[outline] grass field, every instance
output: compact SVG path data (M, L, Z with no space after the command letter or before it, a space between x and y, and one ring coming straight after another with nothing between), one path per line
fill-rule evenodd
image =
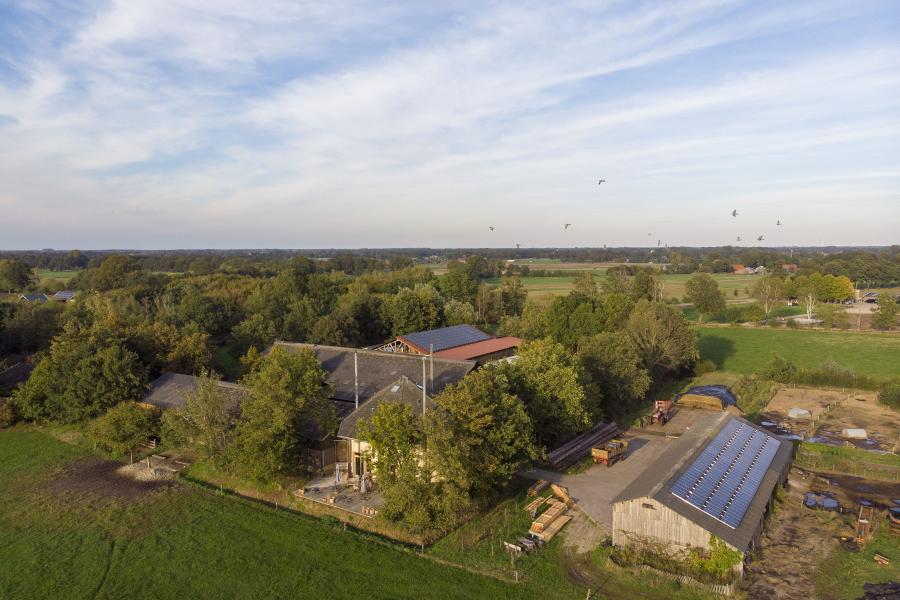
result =
M816 368L829 359L845 367L851 368L857 373L886 379L900 376L900 335L888 334L861 334L857 333L734 327L697 327L701 357L715 362L719 369L745 374L751 374L766 366L770 361L774 352L789 360L799 367Z
M260 507L183 485L126 498L111 495L103 485L94 492L85 490L80 479L70 491L60 484L66 473L87 461L98 461L86 450L62 443L35 429L0 430L0 547L3 551L0 573L0 598L274 598L297 597L334 598L584 598L584 591L534 589L528 585L507 583L421 557L417 553L307 517Z
M57 271L40 269L35 271L39 284L43 284L52 280L56 280L65 282L71 280L80 272L76 270L65 270Z
M815 582L817 597L823 600L852 600L860 597L860 582L881 583L896 581L900 574L900 568L896 563L900 553L900 536L892 535L886 523L879 523L873 539L858 552L849 552L839 547L826 559L818 565ZM880 566L873 559L875 552L891 557L892 563L887 566Z

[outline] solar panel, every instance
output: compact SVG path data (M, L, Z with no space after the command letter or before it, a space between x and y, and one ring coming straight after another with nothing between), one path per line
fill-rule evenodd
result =
M733 528L738 527L780 445L777 439L737 419L731 419L705 448L671 487L671 493L716 519Z
M489 335L469 325L457 325L438 329L407 334L400 337L426 352L432 347L435 352L454 347L490 339Z

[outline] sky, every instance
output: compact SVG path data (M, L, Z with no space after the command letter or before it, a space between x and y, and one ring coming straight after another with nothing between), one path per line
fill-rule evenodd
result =
M713 245L883 245L900 243L900 1L765 1L405 2L185 0L0 0L0 249L482 247Z

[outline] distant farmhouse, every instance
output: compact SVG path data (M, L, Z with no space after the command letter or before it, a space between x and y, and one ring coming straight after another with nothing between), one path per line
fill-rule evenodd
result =
M710 434L686 433L613 500L613 543L617 545L660 545L673 554L683 553L692 548L710 549L713 536L747 557L759 543L766 515L771 510L776 487L786 483L792 455L792 444L741 418L724 411Z
M69 302L74 300L76 293L71 290L62 290L57 292L51 296L51 299L56 301Z
M30 293L26 294L20 294L19 299L29 303L44 303L48 301L48 297L42 293Z
M758 274L761 275L765 274L767 270L766 270L765 266L752 267L748 267L742 264L734 264L732 266L733 274L738 275L754 275Z

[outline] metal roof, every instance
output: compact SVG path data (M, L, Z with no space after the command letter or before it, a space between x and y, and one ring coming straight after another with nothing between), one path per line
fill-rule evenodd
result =
M515 337L496 337L435 352L435 357L468 360L476 359L484 356L516 348L522 344L522 340Z
M752 541L765 514L766 506L775 487L789 468L792 454L791 442L772 435L756 425L723 411L709 426L696 427L685 433L664 453L614 499L613 503L643 498L652 498L713 534L739 550L746 551ZM759 479L754 488L754 493L742 497L747 504L740 518L732 520L738 524L733 526L678 496L678 482L689 473L701 457L707 455L707 450L721 449L721 445L716 441L723 430L733 432L740 426L765 434L774 452L766 468L760 468L753 473L753 477ZM719 478L722 486L730 484ZM749 470L744 468L743 475Z
M431 350L438 352L450 348L490 339L491 336L470 325L464 324L442 328L405 334L397 337L402 341L416 348L421 352L427 353Z
M164 373L151 384L150 392L143 402L157 407L161 409L179 408L184 406L187 400L197 389L200 379L194 376L175 373ZM224 392L223 396L237 408L239 404L249 393L249 389L243 386L234 383L219 381L218 386Z
M70 290L61 290L53 294L52 298L58 300L69 300L75 298L75 292Z
M358 439L358 425L360 421L369 419L377 408L383 403L392 402L409 405L416 416L422 417L423 413L422 400L422 389L407 377L403 376L394 383L389 385L380 391L341 421L338 431L338 437ZM433 403L430 397L426 395L425 404L425 410L431 410Z
M46 302L48 299L46 295L42 293L30 293L26 294L20 294L20 299L30 302Z
M427 387L429 395L436 395L448 385L459 381L476 366L476 362L435 358L431 359L424 356L347 348L278 341L272 348L282 348L292 351L308 349L314 352L320 365L328 374L327 382L333 387L332 398L344 402L355 402L354 354L356 353L360 405L388 386L395 383L402 375L414 382L421 384L423 358L426 362ZM432 385L431 378L432 359L434 372L434 380Z

